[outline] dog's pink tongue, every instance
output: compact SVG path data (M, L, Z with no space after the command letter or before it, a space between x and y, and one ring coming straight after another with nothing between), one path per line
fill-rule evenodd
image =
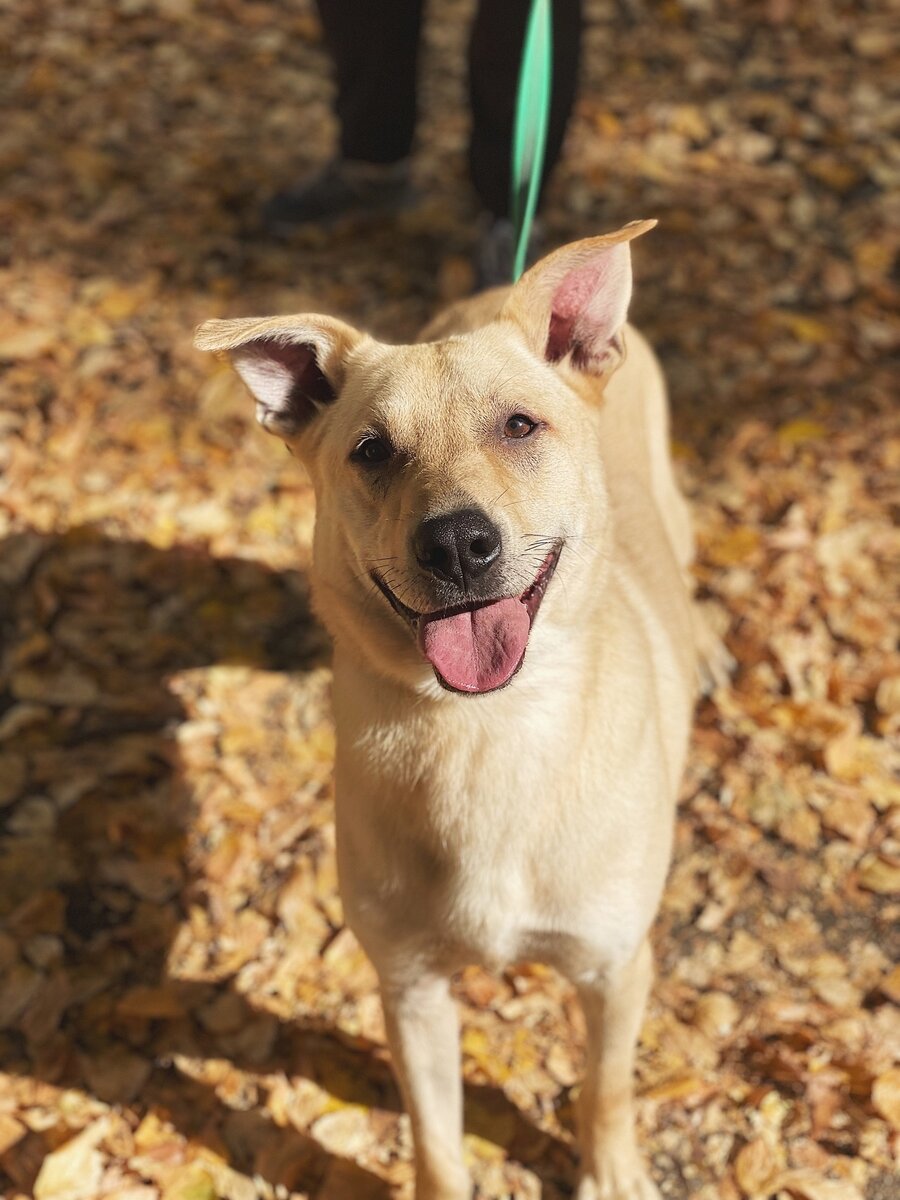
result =
M424 654L445 682L459 691L478 693L490 691L506 683L521 663L528 641L530 621L526 606L517 598L508 598L493 602L482 607L449 616L424 616L420 621L419 640Z

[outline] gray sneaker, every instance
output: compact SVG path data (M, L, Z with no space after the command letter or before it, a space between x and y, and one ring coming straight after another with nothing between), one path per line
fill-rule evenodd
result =
M262 220L266 230L278 236L287 236L298 226L308 223L327 222L347 216L365 216L396 212L410 206L416 199L410 180L409 160L388 164L377 164L336 158L319 171L300 181L296 186L274 194L263 207Z
M486 214L480 220L474 259L478 289L509 285L512 281L515 252L515 232L512 222L506 218L496 218ZM539 221L533 223L526 259L526 267L532 264L541 253L544 232Z

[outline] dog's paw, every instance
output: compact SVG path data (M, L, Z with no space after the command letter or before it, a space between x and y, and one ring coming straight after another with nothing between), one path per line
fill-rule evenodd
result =
M640 1163L633 1160L624 1161L611 1157L590 1174L582 1177L575 1193L575 1200L661 1200L661 1194Z
M716 688L726 686L736 666L736 662L725 645L709 615L696 601L692 607L692 620L696 657L698 684L703 695L711 694Z

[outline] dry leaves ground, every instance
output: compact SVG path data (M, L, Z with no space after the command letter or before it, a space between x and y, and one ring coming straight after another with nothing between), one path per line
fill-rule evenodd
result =
M208 315L332 309L398 340L468 284L473 209L464 182L463 48L469 0L431 6L418 175L427 200L395 224L306 231L287 247L265 242L252 228L258 199L330 150L327 65L310 5L238 0L125 0L49 6L18 0L0 13L4 65L0 458L0 807L5 826L0 863L0 1190L12 1200L242 1200L289 1196L363 1200L408 1188L410 1139L389 1074L372 972L342 921L334 876L327 649L306 608L311 494L296 465L251 425L249 405L223 368L190 350L191 328ZM900 66L886 6L833 0L590 0L585 88L547 216L557 242L654 214L662 224L638 249L637 316L659 349L672 384L678 454L699 527L698 581L740 664L733 686L700 705L670 885L656 933L661 971L643 1033L639 1070L641 1131L666 1197L897 1200L900 1127L900 787L896 777L900 690L890 485L900 466L889 357L897 337L898 157L888 85ZM570 1099L580 1071L581 1029L569 989L544 969L527 965L494 979L474 969L462 977L468 1150L482 1196L564 1197L574 1176Z

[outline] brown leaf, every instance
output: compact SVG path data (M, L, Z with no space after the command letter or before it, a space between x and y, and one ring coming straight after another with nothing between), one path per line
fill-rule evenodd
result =
M831 802L821 814L821 821L826 828L838 833L854 843L861 846L866 844L875 823L875 814L866 797L857 793L846 792Z
M707 992L698 1000L694 1016L695 1023L710 1038L718 1039L728 1036L733 1030L740 1017L740 1008L729 995L719 992Z
M836 1180L828 1178L816 1171L807 1169L799 1169L786 1172L777 1179L779 1188L798 1200L863 1200L862 1193L856 1185L847 1180Z
M779 1164L769 1143L760 1136L743 1146L737 1155L734 1164L735 1178L743 1194L748 1197L756 1197L767 1194L771 1189L770 1185L778 1172Z
M0 1113L0 1157L28 1133L26 1127L14 1117L6 1113Z
M872 1101L875 1108L895 1130L900 1130L900 1067L896 1067L879 1076L874 1082L872 1090Z
M897 965L881 980L879 986L881 991L891 1000L900 1007L900 965Z

